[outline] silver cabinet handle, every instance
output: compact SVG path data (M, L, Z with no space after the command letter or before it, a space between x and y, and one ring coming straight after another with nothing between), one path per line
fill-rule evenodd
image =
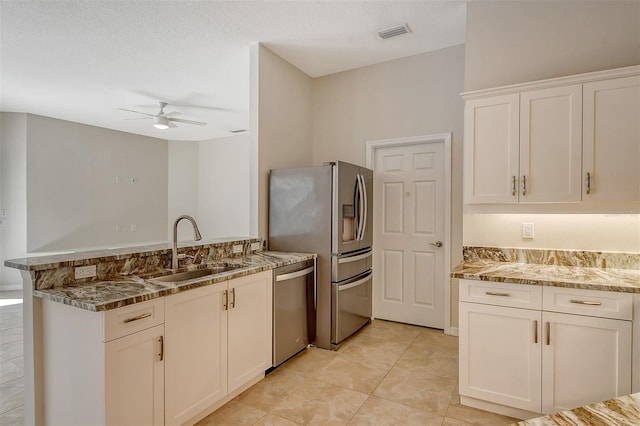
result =
M223 310L228 310L228 301L229 303L228 291L226 290L224 290L223 295L224 299L223 304Z
M150 312L146 312L148 313L145 313L135 317L126 319L122 322L127 323L128 323L140 320L146 318L150 317L152 315Z
M586 174L586 194L590 194L591 192L591 174L592 173L588 172Z
M526 177L524 174L522 177L522 195L525 196L527 191L526 178Z
M492 296L510 297L512 296L508 293L495 292L487 291L486 294Z
M588 301L574 300L570 300L570 303L593 306L599 306L603 304L601 302L593 301Z
M362 199L363 209L364 213L362 221L362 228L360 238L360 240L363 240L365 235L367 224L368 209L367 190L364 175L360 175L361 182L362 186Z
M534 325L534 343L537 344L538 342L538 321L536 320L533 321Z
M512 176L512 196L516 196L516 176Z
M340 285L338 286L338 290L339 292L347 290L356 287L365 283L370 280L371 280L371 274L370 274L366 276L366 277L354 282L348 284Z
M232 300L230 304L231 308L235 308L236 300L235 288L232 288L231 291Z
M429 243L429 245L439 248L443 246L443 242L442 241L438 241L434 243Z
M159 338L160 347L159 360L162 361L163 361L164 357L164 338L165 337L161 336Z
M546 332L546 345L550 345L550 322L546 322L545 324Z

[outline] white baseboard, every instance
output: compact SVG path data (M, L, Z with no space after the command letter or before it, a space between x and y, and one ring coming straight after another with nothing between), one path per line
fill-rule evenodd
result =
M21 291L22 289L22 285L20 284L0 284L0 292L5 291Z
M453 336L459 336L459 328L457 327L450 327L447 333L444 333Z

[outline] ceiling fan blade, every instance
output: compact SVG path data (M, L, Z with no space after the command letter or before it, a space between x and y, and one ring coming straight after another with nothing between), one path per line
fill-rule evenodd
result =
M173 111L160 115L163 117L169 118L179 116L177 115L181 115L181 113L177 111Z
M178 126L170 121L167 122L169 123L167 123L170 128L174 128L178 127Z
M156 115L151 114L143 112L127 109L122 108L118 108L118 110L127 111L127 112L131 112L148 116L152 117L156 117Z
M126 118L123 120L142 120L151 119L154 117L138 117L134 118Z
M182 119L174 118L170 118L168 119L171 123L171 121L184 123L188 124L199 125L203 126L207 124L207 123L196 121Z

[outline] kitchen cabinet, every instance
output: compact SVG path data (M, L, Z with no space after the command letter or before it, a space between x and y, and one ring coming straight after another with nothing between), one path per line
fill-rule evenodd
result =
M581 171L582 85L572 85L530 91L468 101L465 105L465 178L466 200L470 203L525 203L548 202L573 202L581 200Z
M166 424L171 425L184 423L225 397L227 393L227 349L226 345L227 331L227 316L224 305L225 296L227 291L227 281L221 283L185 291L166 297L165 308L166 319L165 328L166 337L165 364L166 400L165 404Z
M460 393L461 403L524 418L537 413L551 413L631 393L632 294L622 293L460 280Z
M164 316L164 299L160 298L104 312L97 313L46 300L42 300L42 321L43 325L42 348L43 355L42 368L44 404L43 408L44 424L84 425L88 424L101 425L107 424L130 425L164 425L164 362L163 358Z
M637 165L640 160L640 128L638 121L640 110L640 66L620 69L579 75L522 84L464 94L465 102L464 182L465 202L471 204L568 203L586 201L640 201L640 174Z
M583 121L583 180L584 184L583 201L640 201L640 127L640 75L630 77L609 79L584 84L583 93L584 98Z
M272 283L271 270L179 293L166 297L166 358L165 367L166 393L166 424L179 424L190 423L205 415L257 378L261 378L271 365Z
M159 325L106 343L105 346L106 424L115 425L164 425L164 377L163 344L164 327Z

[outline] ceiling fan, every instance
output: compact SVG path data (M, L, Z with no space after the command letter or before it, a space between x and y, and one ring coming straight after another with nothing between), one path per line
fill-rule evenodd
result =
M146 117L135 118L138 119L153 119L153 126L158 129L164 130L170 128L174 128L178 126L174 122L203 126L207 123L197 121L175 118L176 116L182 113L175 111L165 113L164 109L169 103L160 101L156 104L161 108L157 114L151 114L144 112L121 108L119 110L145 115Z

